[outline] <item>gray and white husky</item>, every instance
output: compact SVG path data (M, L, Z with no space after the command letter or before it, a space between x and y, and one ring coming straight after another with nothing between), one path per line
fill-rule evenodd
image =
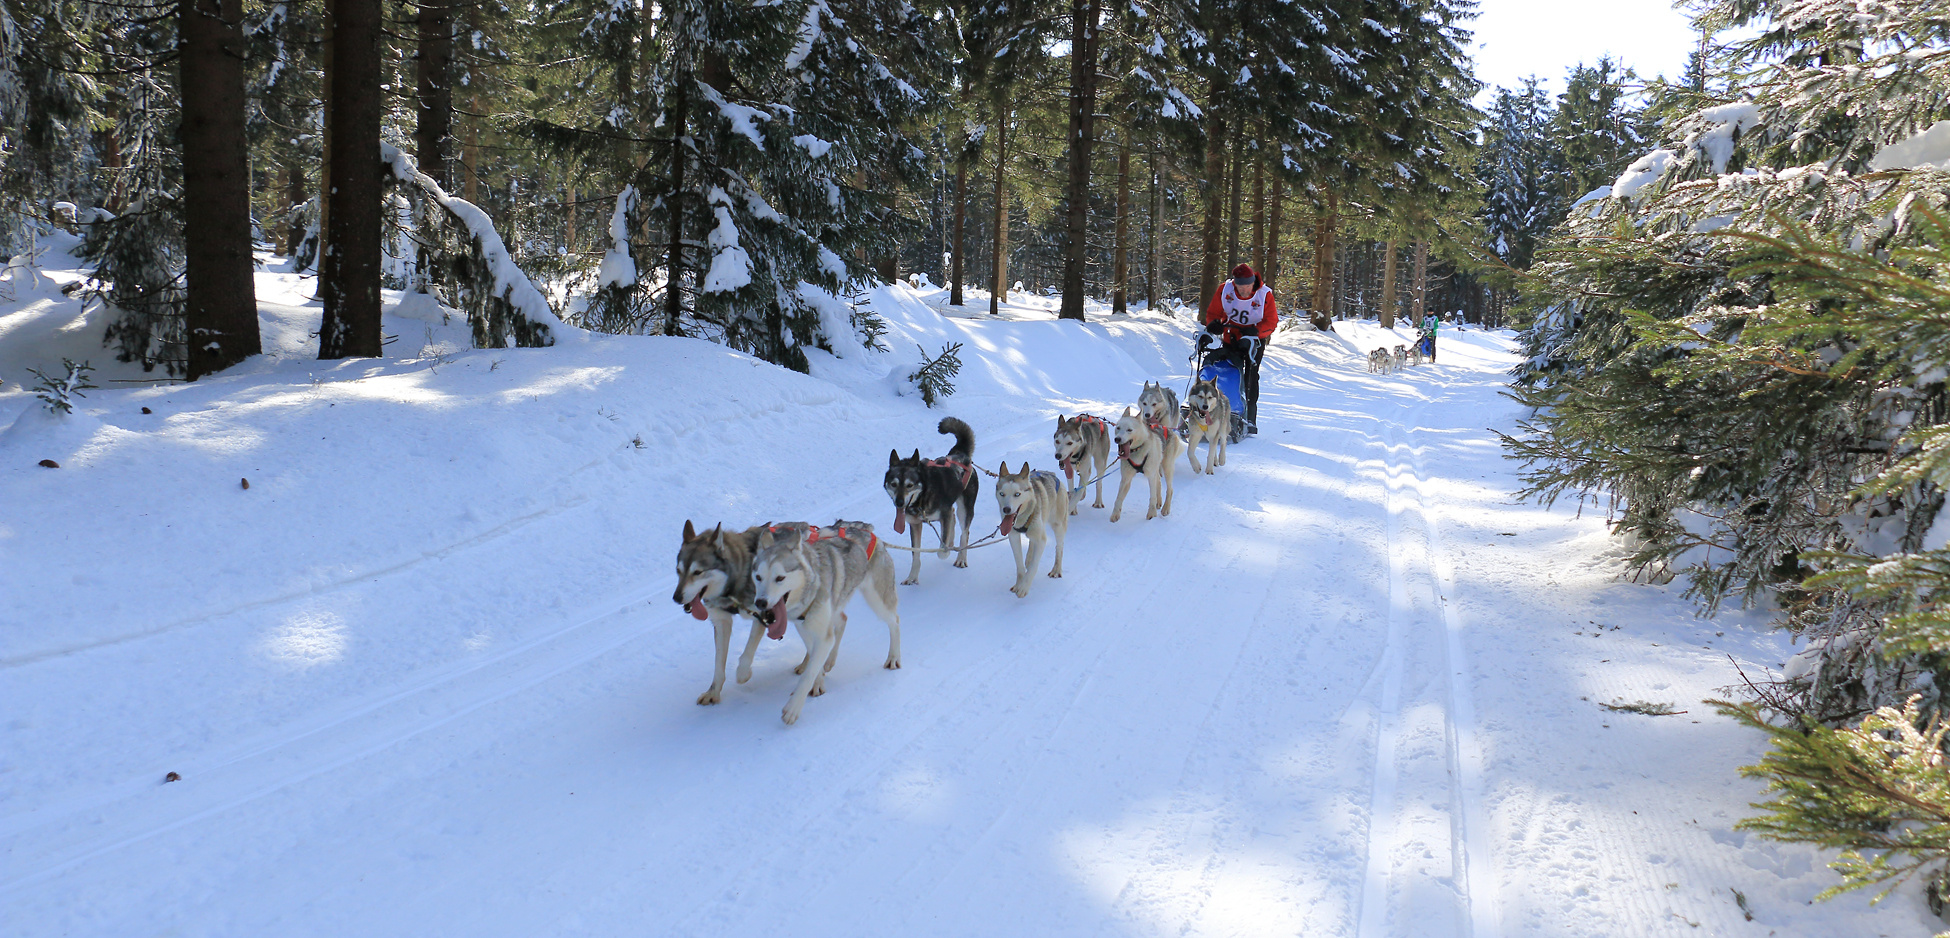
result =
M1160 383L1145 382L1138 400L1139 412L1144 420L1150 423L1167 427L1177 427L1182 417L1176 392Z
M1393 349L1391 365L1393 371L1400 372L1408 366L1408 347L1404 344L1397 344Z
M1027 598L1044 547L1053 538L1055 543L1054 563L1047 576L1061 578L1065 539L1072 505L1062 481L1052 471L1031 470L1026 460L1019 471L1012 474L1005 463L998 469L995 493L1001 516L1000 530L1008 537L1015 555L1016 577L1011 590L1020 598ZM1026 535L1028 542L1028 555L1025 563L1023 544Z
M1127 407L1116 423L1113 435L1119 451L1121 478L1110 521L1118 522L1126 496L1134 478L1141 473L1146 476L1150 489L1146 520L1170 513L1176 458L1184 444L1181 438L1164 425L1146 420Z
M783 709L782 718L788 725L796 722L807 698L824 693L824 674L831 668L846 626L845 607L855 593L862 593L870 609L890 627L890 649L884 668L900 669L900 621L891 552L881 547L871 525L841 521L832 527L794 531L760 528L753 562L754 604L760 622L782 637L785 622L793 622L808 650L799 681Z
M745 650L739 661L737 680L742 684L750 679L750 665L763 629L756 621L756 611L752 605L755 594L751 573L759 526L742 531L725 531L722 524L700 534L687 519L677 560L677 585L672 599L698 619L712 622L717 650L714 677L708 689L696 699L700 706L720 703L731 634L735 616L741 613L754 621Z
M1094 508L1103 508L1103 481L1110 460L1111 436L1108 424L1100 418L1084 413L1068 419L1059 414L1053 440L1056 459L1063 470L1066 482L1074 478L1077 488L1070 493L1071 514L1077 513L1077 504L1081 499L1082 483L1094 477L1096 481Z
M1216 381L1200 380L1192 387L1186 398L1188 413L1185 439L1186 453L1192 469L1196 473L1214 474L1216 466L1225 464L1229 435L1234 418L1229 399L1217 386ZM1208 444L1207 463L1202 467L1197 456L1196 448L1202 440Z

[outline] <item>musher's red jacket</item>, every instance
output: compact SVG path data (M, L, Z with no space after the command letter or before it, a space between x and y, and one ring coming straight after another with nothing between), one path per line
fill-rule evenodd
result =
M1226 343L1246 335L1256 334L1264 345L1277 327L1278 315L1276 301L1270 290L1265 300L1263 315L1257 326L1256 333L1249 327L1230 322L1226 316L1223 303L1224 292L1233 289L1231 280L1225 280L1209 301L1204 320L1208 324L1216 321L1225 323L1225 330L1222 337ZM1255 292L1263 286L1263 278L1256 277L1254 286Z

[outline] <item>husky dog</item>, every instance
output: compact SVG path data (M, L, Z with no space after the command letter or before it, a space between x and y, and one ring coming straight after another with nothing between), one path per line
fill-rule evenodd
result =
M1083 483L1092 475L1096 480L1094 508L1104 508L1102 495L1103 481L1110 458L1111 441L1109 427L1101 418L1085 414L1065 419L1060 413L1053 440L1055 456L1067 480L1075 478L1077 484L1070 494L1071 514L1077 513L1076 503L1080 502Z
M731 634L736 614L754 620L736 671L737 683L749 682L752 664L761 636L768 634L765 625L758 621L752 572L759 532L768 528L776 535L807 536L815 527L802 522L754 526L743 531L724 531L722 524L709 531L697 532L687 519L677 561L678 582L672 599L700 620L712 621L716 643L715 673L710 687L696 700L700 706L720 703ZM794 670L801 674L811 662L810 653ZM871 536L871 526L855 523L850 528L864 530ZM783 638L782 623L772 638ZM840 529L828 528L829 536L840 534Z
M1408 357L1408 363L1412 366L1419 366L1423 364L1424 358L1420 342L1419 341L1413 345L1409 346Z
M735 615L742 614L754 620L747 646L739 662L737 677L739 684L749 680L751 662L763 628L757 624L751 571L759 527L727 533L721 525L700 534L687 519L677 560L677 584L672 600L687 609L695 618L712 622L716 644L716 662L713 683L697 700L698 705L719 704Z
M1234 418L1229 398L1217 387L1216 381L1201 380L1194 385L1187 395L1186 404L1188 411L1185 450L1192 469L1196 473L1214 474L1216 466L1225 464L1230 429ZM1208 444L1208 459L1205 465L1201 466L1195 449L1203 439Z
M1139 398L1139 414L1147 423L1170 427L1178 424L1182 418L1179 402L1175 391L1158 383L1145 382Z
M1118 522L1124 501L1134 478L1141 472L1147 479L1150 489L1146 520L1170 513L1176 458L1184 442L1178 435L1160 424L1147 421L1127 407L1116 423L1113 435L1118 447L1121 464L1121 482L1109 521Z
M1369 373L1378 373L1383 371L1385 367L1382 349L1376 349L1369 353L1367 361L1367 369Z
M936 555L944 557L950 552L953 529L959 515L961 534L959 552L953 566L966 569L972 511L979 492L979 479L972 464L974 436L970 427L960 419L945 416L938 424L938 433L954 435L956 442L942 459L922 460L917 449L909 458L899 457L897 451L890 451L890 461L883 483L896 509L894 532L903 533L911 526L912 565L903 585L918 585L923 525L930 521L940 523L941 543Z
M1015 555L1016 578L1011 590L1020 598L1026 598L1045 545L1054 537L1056 558L1047 576L1061 578L1065 538L1072 505L1061 480L1052 471L1031 471L1026 460L1019 471L1012 474L1005 463L999 467L995 493L1002 519L1000 529L1008 537ZM1029 542L1028 558L1025 563L1022 541L1026 534Z
M832 527L792 530L759 528L752 571L757 616L774 637L782 637L786 622L794 623L809 652L798 682L781 714L786 725L796 723L807 697L824 693L824 675L831 667L846 626L845 607L855 593L862 593L868 605L890 628L890 649L884 668L900 669L900 621L892 558L879 544L871 525L841 522Z
M1404 344L1397 344L1394 348L1391 362L1392 370L1398 372L1404 370L1407 366L1407 346Z

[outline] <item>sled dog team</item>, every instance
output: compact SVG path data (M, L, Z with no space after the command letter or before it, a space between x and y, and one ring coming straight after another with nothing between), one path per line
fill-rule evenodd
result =
M847 625L846 605L857 592L889 629L890 645L884 668L900 668L900 620L893 557L872 524L844 520L822 527L801 522L757 525L740 531L718 526L700 532L687 520L677 558L674 602L714 627L715 669L710 687L696 699L701 706L720 703L735 617L741 614L753 622L736 668L737 683L747 683L760 636L783 639L788 623L796 628L808 652L793 673L800 676L781 714L785 723L796 723L807 698L824 694L824 674L832 668ZM1146 520L1171 513L1175 463L1182 451L1195 472L1211 474L1223 463L1233 414L1227 397L1213 381L1198 381L1188 393L1183 409L1171 388L1146 382L1136 409L1128 408L1113 422L1085 414L1058 418L1052 443L1062 476L1024 464L1012 471L1006 462L997 469L994 495L1001 514L999 533L1009 541L1015 556L1014 594L1027 598L1045 549L1055 549L1048 577L1061 578L1067 526L1093 480L1097 488L1093 508L1103 508L1103 481L1114 461L1121 477L1109 521L1118 522L1133 482L1142 474L1149 489ZM894 534L909 533L910 566L902 585L918 585L924 526L936 523L940 533L937 557L955 553L954 567L965 568L980 478L973 460L974 432L963 420L946 416L937 429L955 441L946 455L933 459L891 453L883 485L895 508ZM1195 447L1207 443L1207 460L1201 465Z
M1398 343L1391 352L1384 347L1373 350L1368 356L1368 372L1385 374L1401 371L1410 366L1420 366L1423 362L1423 351L1420 342L1413 346Z

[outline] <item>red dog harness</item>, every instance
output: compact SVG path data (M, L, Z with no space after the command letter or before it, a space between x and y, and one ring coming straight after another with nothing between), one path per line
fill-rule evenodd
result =
M1078 414L1075 419L1081 424L1091 424L1100 428L1108 438L1110 432L1107 423L1101 418L1087 414ZM1073 465L1067 457L1059 461L1066 478L1073 476Z
M928 460L922 464L933 467L959 467L961 471L961 484L965 489L973 472L971 464L958 462L948 456L934 459Z

